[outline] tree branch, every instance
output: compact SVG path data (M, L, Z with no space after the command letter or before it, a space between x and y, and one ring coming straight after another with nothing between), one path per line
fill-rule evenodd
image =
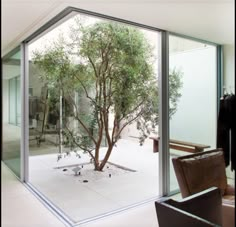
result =
M95 158L93 154L92 155L92 151L95 149L89 150L82 146L78 143L76 142L73 134L67 126L65 123L65 126L70 135L73 140L73 141L76 145L77 146L83 150L89 153L89 154L95 161Z
M79 81L83 88L86 94L86 97L92 101L92 102L96 104L95 100L90 97L86 88L83 82L82 83L82 79L81 81L80 79L76 74L75 76L78 81Z
M118 119L118 122L122 121L124 119L130 114L136 111L145 101L146 100L142 100L139 104L130 111L120 119Z
M95 75L98 79L98 75L95 65L90 57L88 56L89 61L91 64L94 70Z
M117 142L118 138L125 127L137 119L142 115L143 111L140 111L133 119L127 122L123 125L118 133L117 132L116 138L114 142Z
M91 138L95 145L97 144L97 142L89 130L78 116L79 116L78 110L73 98L71 98L72 104L73 102L73 107L75 107L76 112L76 116L74 116L76 120L80 123L89 136Z

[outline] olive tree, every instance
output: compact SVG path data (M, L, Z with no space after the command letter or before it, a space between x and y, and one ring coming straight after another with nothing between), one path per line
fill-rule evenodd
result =
M44 71L43 79L55 89L62 91L63 98L70 104L73 110L73 121L77 121L78 129L72 129L65 124L63 127L64 133L73 147L78 147L89 154L94 164L95 170L102 171L110 156L114 147L119 139L123 129L136 122L137 128L140 132L140 144L142 144L151 132L158 124L159 119L158 86L158 80L153 67L154 59L152 53L153 48L147 40L144 33L137 28L113 22L98 22L91 25L85 26L78 31L74 28L73 33L80 32L80 35L73 34L74 40L69 44L55 45L43 52L39 52L35 53L33 62ZM170 72L170 117L176 112L182 84L181 80L182 72L175 69ZM74 98L76 93L86 101L87 106L86 111L82 110ZM105 155L101 157L101 149L103 140L107 142Z

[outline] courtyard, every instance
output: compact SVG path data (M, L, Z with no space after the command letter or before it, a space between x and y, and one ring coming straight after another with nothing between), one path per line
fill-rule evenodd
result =
M153 199L158 197L159 193L159 178L158 163L159 153L153 153L152 146L152 140L147 140L142 147L139 145L138 141L125 139L120 139L115 147L107 164L102 172L94 171L93 167L90 163L90 157L86 154L82 152L77 153L73 152L66 154L58 161L58 153L45 154L30 156L29 161L29 182L41 193L58 208L70 219L77 222L122 209L140 203ZM48 146L48 150L57 149L56 147ZM101 153L101 159L105 152L103 147ZM177 184L174 177L172 184ZM173 170L171 164L171 170L174 175Z

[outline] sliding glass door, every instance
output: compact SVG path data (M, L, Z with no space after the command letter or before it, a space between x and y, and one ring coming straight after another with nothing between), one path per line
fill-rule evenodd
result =
M29 153L29 182L35 189L50 201L52 205L57 207L70 222L75 223L119 210L158 197L159 180L158 161L159 153L153 150L153 140L149 136L158 137L159 114L158 109L158 44L159 32L141 27L97 17L77 13L70 15L55 27L51 28L41 36L30 42L28 47L29 53Z
M26 40L24 65L25 75L21 78L21 55L20 48L3 59L3 161L20 177L20 144L24 149L26 162L24 178L32 189L71 224L76 224L134 206L155 199L160 196L178 191L178 185L172 163L172 158L196 152L199 146L204 150L215 148L216 142L217 94L217 71L216 46L172 35L168 36L168 32L159 30L129 22L94 14L86 14L67 9ZM24 87L24 102L21 99L21 87ZM25 127L23 138L21 134L21 125ZM21 114L23 107L26 114ZM24 86L20 84L24 78Z
M9 79L9 123L13 125L17 125L20 126L21 118L21 82L20 76L16 76L16 77Z
M3 116L2 120L3 134L2 136L3 142L2 158L5 164L19 177L21 172L21 143L22 139L21 130L21 84L21 52L19 47L17 49L4 58L3 57L2 66L3 66L2 71L2 111Z
M217 110L217 73L216 46L211 45L171 35L169 38L169 108L170 112L169 121L169 139L170 175L170 191L174 191L178 189L178 185L172 163L172 158L197 152L200 150L214 149L216 145L216 132Z

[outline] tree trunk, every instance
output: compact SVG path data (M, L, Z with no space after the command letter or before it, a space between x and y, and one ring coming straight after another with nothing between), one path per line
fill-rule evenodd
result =
M99 161L97 162L96 160L94 163L94 170L96 171L100 171L100 168Z
M95 150L95 157L93 161L94 161L94 166L96 171L99 171L99 163L100 165L99 160L99 153L100 145L96 147Z
M107 150L106 154L99 167L99 171L102 171L108 160L111 154L114 144L112 142L111 146L110 144Z

